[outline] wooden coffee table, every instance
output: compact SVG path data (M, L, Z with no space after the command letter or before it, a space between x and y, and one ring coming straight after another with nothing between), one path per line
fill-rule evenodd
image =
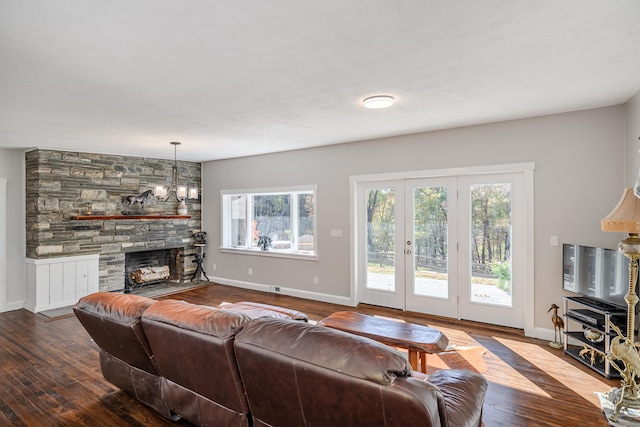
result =
M409 361L413 369L425 372L427 367L426 358L426 353L436 353L446 350L448 343L448 338L437 329L415 324L398 322L351 311L342 311L334 313L322 320L318 324L357 335L367 337L391 346L407 349ZM420 360L420 369L417 367Z

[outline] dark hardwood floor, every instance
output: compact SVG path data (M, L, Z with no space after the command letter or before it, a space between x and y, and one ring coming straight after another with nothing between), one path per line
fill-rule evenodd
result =
M487 350L480 367L469 363L467 367L481 371L489 382L483 417L485 426L606 426L607 422L594 393L619 385L619 381L608 381L552 347L545 341L525 338L521 331L370 306L354 308L213 284L157 299L173 298L195 303L214 305L224 302L252 301L289 307L305 312L311 320L319 320L336 311L351 310L394 318L439 328L449 337L450 343L462 346L484 346ZM0 425L33 426L189 426L187 421L175 422L168 421L105 381L100 371L97 348L74 316L50 319L40 314L34 315L24 309L0 314Z

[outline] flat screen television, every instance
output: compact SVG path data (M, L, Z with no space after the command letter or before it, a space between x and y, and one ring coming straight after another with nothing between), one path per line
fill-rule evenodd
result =
M624 299L629 287L629 259L617 250L571 244L563 244L563 290L573 292L619 308L626 309L627 305Z

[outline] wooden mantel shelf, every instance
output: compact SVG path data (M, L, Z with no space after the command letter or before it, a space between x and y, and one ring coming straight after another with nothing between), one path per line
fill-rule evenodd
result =
M157 215L152 215L85 215L71 216L70 219L73 220L148 220L171 219L189 219L192 217L188 215Z

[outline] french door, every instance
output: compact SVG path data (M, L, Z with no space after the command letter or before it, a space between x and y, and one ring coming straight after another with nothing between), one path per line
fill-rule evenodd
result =
M359 302L462 319L484 322L520 328L524 326L524 217L522 173L501 173L417 179L401 179L359 183L357 189L357 280Z

